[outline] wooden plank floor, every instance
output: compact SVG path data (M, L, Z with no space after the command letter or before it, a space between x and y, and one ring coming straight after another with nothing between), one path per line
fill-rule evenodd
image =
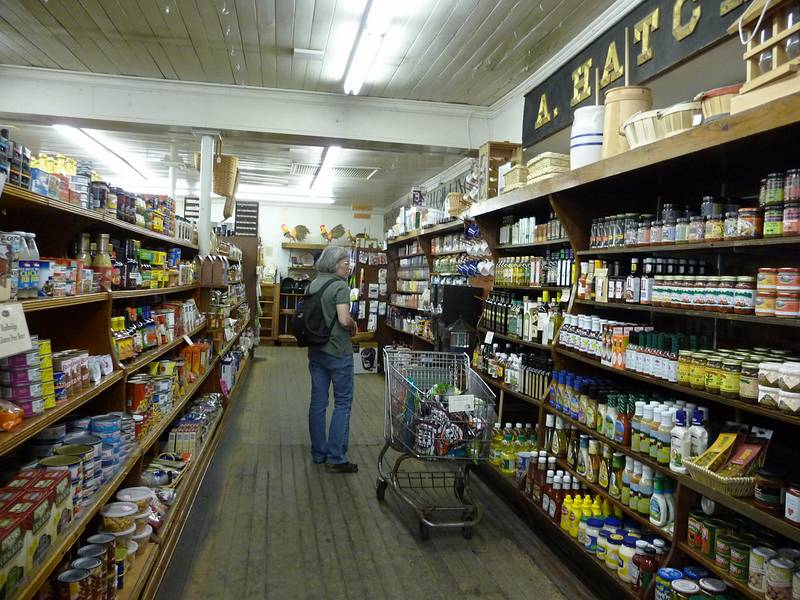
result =
M497 497L474 478L475 493L487 513L469 541L456 532L433 532L430 542L419 541L415 516L388 491L383 505L375 499L376 459L383 442L383 377L375 375L357 375L351 426L350 459L361 467L357 475L332 475L311 461L307 428L307 409L310 386L304 349L266 346L257 350L257 357L220 446L206 476L161 587L158 600L197 599L382 599L506 599L527 598L576 600L595 597L571 577L531 530Z

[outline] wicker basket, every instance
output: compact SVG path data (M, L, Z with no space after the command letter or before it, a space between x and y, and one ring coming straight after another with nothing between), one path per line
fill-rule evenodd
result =
M222 154L222 142L217 140L213 161L213 192L218 195L226 197L231 197L235 195L238 173L238 157L231 155ZM194 165L196 170L200 171L201 155L199 152L194 152Z
M461 192L450 192L447 196L449 207L449 212L450 216L454 217L458 216L470 207L470 203Z
M706 485L723 494L735 497L748 497L754 495L755 477L723 477L706 468L694 464L691 460L686 459L682 462L686 467L689 474L692 478L702 484Z
M526 185L528 177L528 168L523 165L514 165L509 171L504 174L504 191L507 192L517 189Z

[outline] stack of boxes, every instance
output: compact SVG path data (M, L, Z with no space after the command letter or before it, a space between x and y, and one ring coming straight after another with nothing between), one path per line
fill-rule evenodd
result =
M180 454L187 453L192 456L197 456L205 443L211 436L221 417L223 409L221 394L214 393L202 396L193 403L190 411L179 420L169 433L167 441L162 446L162 451Z
M40 340L37 335L31 336L32 348L26 352L0 359L0 393L3 399L13 402L23 410L25 417L32 417L41 414L47 409L56 407L56 399L54 381L53 359L50 340L46 339Z

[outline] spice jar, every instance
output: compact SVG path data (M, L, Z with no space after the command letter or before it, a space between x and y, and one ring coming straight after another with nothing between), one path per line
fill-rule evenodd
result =
M724 220L722 214L718 214L707 217L705 225L705 241L719 241L723 239L724 233Z
M764 210L760 207L742 208L738 210L738 238L743 239L752 239L761 238L763 234L764 224Z
M663 225L661 221L656 220L651 222L650 235L650 245L658 245L662 244L662 237Z
M760 316L775 316L775 312L777 296L776 292L768 291L758 291L756 297L755 315Z
M716 394L720 393L720 386L722 375L722 359L716 356L709 356L706 361L705 372L705 391Z
M739 391L739 397L744 401L753 403L757 403L758 399L758 385L759 363L755 362L743 362L741 367Z
M637 214L635 213L626 213L624 216L624 246L635 246L637 242L638 223Z
M723 203L713 196L703 196L701 204L701 216L707 218L721 215L723 211Z
M639 221L637 235L637 246L645 246L650 244L650 229L653 216L652 214L643 214L639 216Z
M784 182L784 202L791 202L800 201L800 169L791 169L786 172ZM791 25L797 25L796 21ZM796 7L793 11L797 12Z
M676 218L671 218L663 221L662 228L662 244L674 244L676 241Z
M776 516L783 515L783 504L782 502L783 490L786 486L786 480L785 473L778 469L771 469L763 467L757 470L755 480L754 499L754 503L758 508Z
M737 277L727 276L723 276L719 278L718 290L719 288L719 294L717 298L717 311L725 313L734 313L735 295L735 288L737 281Z
M751 276L740 276L735 279L737 281L734 292L734 314L751 315L755 313L756 279Z
M800 268L785 267L777 269L776 291L779 293L784 292L800 292Z
M733 212L727 212L725 216L723 236L725 240L733 240L737 239L739 235L738 230L738 211Z
M682 217L677 219L676 218L675 233L675 243L684 243L688 242L688 237L689 219Z
M703 216L693 216L690 221L687 232L687 241L690 243L703 242L705 237L705 221Z
M730 398L737 398L739 394L741 370L741 361L734 359L722 360L722 367L720 385L720 393L723 397Z
M788 201L784 204L783 221L783 236L789 236L800 235L800 201Z
M760 268L757 273L757 288L759 292L768 291L777 291L778 269L772 268Z
M768 205L765 211L764 227L763 232L764 237L777 237L783 235L783 203L775 203L777 204Z
M699 352L692 353L692 360L690 370L690 385L693 389L704 390L705 386L706 356Z

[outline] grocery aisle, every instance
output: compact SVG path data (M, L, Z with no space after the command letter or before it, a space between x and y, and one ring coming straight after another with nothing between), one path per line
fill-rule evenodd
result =
M469 542L457 532L434 534L430 542L422 543L416 535L417 523L406 509L398 515L398 504L389 492L385 506L377 502L374 491L377 458L383 435L383 378L366 374L356 377L356 394L351 423L351 460L360 464L358 475L332 475L310 461L306 416L309 388L304 349L268 347L257 349L257 358L220 447L210 466L159 593L161 600L233 598L242 599L343 598L466 598L509 599L527 597L575 600L594 597L575 581L508 507L476 481L479 497L487 508L487 515Z

